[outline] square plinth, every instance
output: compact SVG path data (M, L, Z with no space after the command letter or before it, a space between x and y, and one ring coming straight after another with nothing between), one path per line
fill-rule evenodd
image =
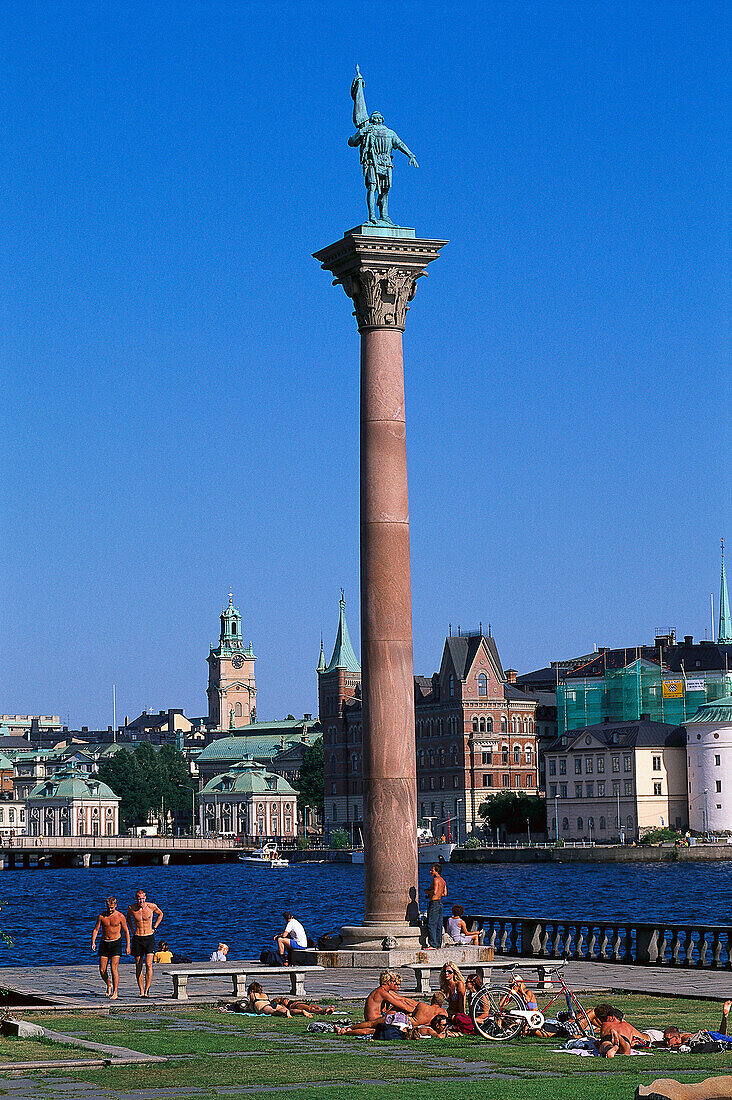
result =
M409 238L414 239L416 235L414 228L403 227L394 225L380 224L364 223L347 231L343 236L358 235L385 238Z

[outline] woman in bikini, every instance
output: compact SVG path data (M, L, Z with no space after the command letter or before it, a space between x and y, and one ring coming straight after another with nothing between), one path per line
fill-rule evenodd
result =
M466 1012L466 982L459 968L451 962L446 962L440 973L440 988L445 995L446 1006L452 1028L463 1034L473 1034L475 1030L472 1019Z
M245 1010L250 1010L259 1014L275 1014L289 1017L296 1016L304 1016L310 1018L317 1014L331 1015L334 1011L333 1006L322 1007L316 1004L297 999L284 997L278 997L273 1000L264 992L260 983L252 982L248 988L248 999Z

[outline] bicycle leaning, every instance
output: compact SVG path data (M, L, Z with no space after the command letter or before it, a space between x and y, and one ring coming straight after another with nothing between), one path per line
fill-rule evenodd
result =
M567 1035L593 1035L593 1027L588 1014L575 993L566 983L562 971L566 964L566 960L555 966L547 964L545 972L552 975L549 985L556 986L556 991L542 1009L529 1007L515 987L519 979L525 988L539 988L541 982L520 980L518 968L512 973L510 985L490 987L480 990L472 996L470 1014L477 1034L493 1041L509 1041L528 1031L541 1031L545 1023L547 1010L555 1003L564 999L568 1010L557 1015Z

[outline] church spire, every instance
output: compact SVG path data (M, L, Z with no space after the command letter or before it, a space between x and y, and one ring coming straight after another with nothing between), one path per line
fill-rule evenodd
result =
M345 616L345 601L343 589L341 591L339 624L334 648L330 663L325 671L329 672L336 668L344 668L350 672L360 674L361 670L351 643Z
M326 664L323 645L323 638L321 633L320 646L320 653L317 668L318 673L324 672L326 668Z
M719 610L719 622L717 642L724 644L732 644L732 617L730 613L730 607L726 576L724 556L724 538L721 541L721 580Z

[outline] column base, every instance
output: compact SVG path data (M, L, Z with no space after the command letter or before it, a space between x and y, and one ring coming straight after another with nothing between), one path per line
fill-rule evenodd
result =
M365 920L362 926L343 926L340 931L340 947L350 950L385 951L391 950L412 951L419 951L421 947L421 928L417 925L411 925L404 921L369 922Z

